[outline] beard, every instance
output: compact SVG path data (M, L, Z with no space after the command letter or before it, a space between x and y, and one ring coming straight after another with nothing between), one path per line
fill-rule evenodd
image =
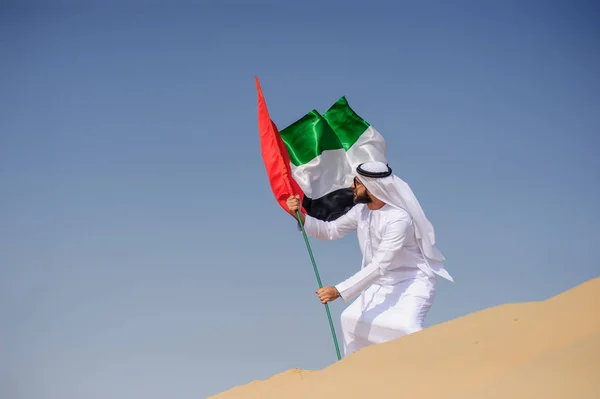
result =
M354 197L354 202L357 203L368 203L372 202L372 198L367 194L369 193L365 193L361 194L355 194Z

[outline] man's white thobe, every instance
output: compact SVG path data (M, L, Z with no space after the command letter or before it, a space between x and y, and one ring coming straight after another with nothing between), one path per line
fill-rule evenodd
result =
M421 330L425 316L432 304L436 289L436 278L419 248L412 219L406 211L386 205L378 210L371 210L364 204L356 204L348 213L333 221L327 222L306 215L305 228L306 234L321 240L336 240L356 230L360 249L363 255L361 269L351 277L335 286L346 303L357 298L341 315L341 323L345 356L365 346L385 342Z

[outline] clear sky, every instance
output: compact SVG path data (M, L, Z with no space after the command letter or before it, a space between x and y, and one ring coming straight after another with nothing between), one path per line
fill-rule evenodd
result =
M387 140L390 167L412 187L436 230L438 243L456 283L440 281L437 298L427 320L428 327L501 303L542 300L600 275L597 251L600 235L600 24L600 9L590 1L464 1L369 3L365 1L260 3L216 1L206 5L177 2L4 2L0 7L0 389L0 397L8 399L109 399L200 398L296 367L319 370L337 361L325 311L314 293L317 284L304 242L293 219L281 210L272 196L260 155L254 75L260 78L272 118L282 129L314 108L323 111L344 94L357 113L377 128ZM310 242L324 283L331 286L357 271L361 263L355 233L337 242ZM330 305L338 332L343 302Z

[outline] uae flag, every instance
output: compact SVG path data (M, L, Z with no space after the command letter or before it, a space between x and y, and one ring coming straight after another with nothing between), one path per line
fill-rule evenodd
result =
M291 195L300 195L302 199L302 207L306 213L318 219L328 221L337 219L354 206L351 184L356 174L356 167L363 162L376 161L387 163L385 141L381 134L351 108L346 98L342 97L323 114L313 110L279 132L275 124L270 118L258 79L256 79L259 105L259 130L261 142L261 151L273 193L281 206L287 211L285 200Z

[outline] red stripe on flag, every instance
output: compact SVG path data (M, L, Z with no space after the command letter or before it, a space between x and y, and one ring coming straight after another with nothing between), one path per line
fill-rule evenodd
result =
M267 107L258 78L255 76L258 95L258 126L262 156L272 191L277 201L286 212L289 212L286 203L287 198L292 195L300 195L301 204L304 197L304 193L292 176L289 155L280 135L276 125L270 118Z

